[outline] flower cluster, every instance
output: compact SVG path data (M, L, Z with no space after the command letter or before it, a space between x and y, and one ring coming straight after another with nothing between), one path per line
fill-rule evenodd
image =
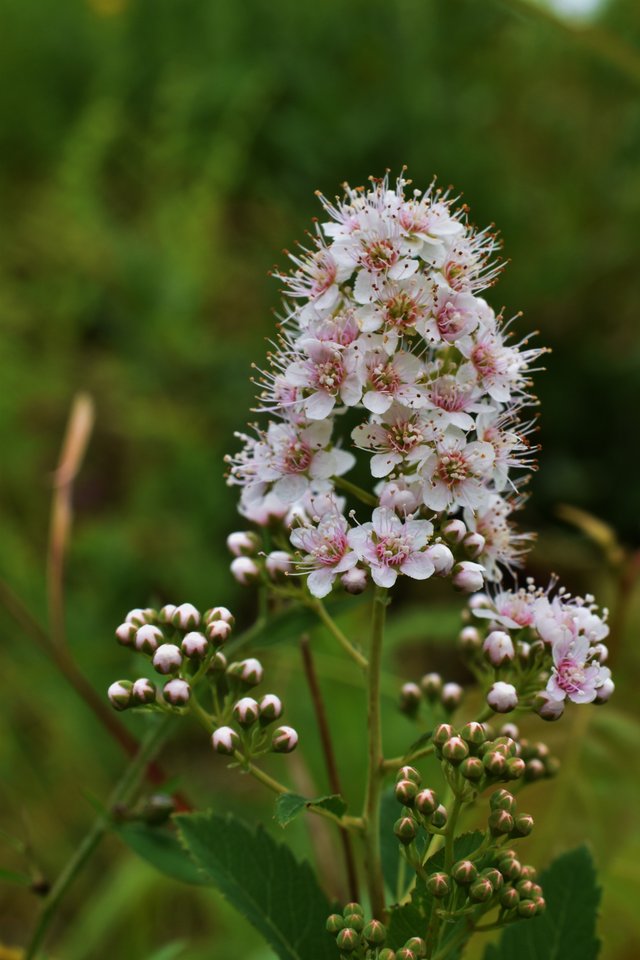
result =
M400 574L419 580L454 568L442 540L443 529L454 514L472 539L468 546L478 564L472 589L478 589L479 573L499 581L502 567L516 567L529 538L514 531L510 515L521 505L523 477L512 479L512 469L531 467L530 422L522 422L521 413L528 401L530 365L543 351L508 341L507 326L479 294L499 273L493 258L498 243L490 230L474 230L449 196L433 186L422 194L401 176L393 188L386 177L364 190L347 189L344 198L333 203L320 196L328 221L317 227L309 247L290 255L294 270L277 276L284 284L287 307L277 345L263 374L258 410L270 414L269 425L241 438L245 446L230 462L229 483L241 485L240 513L260 525L281 520L291 531L291 544L302 553L301 568L315 597L327 595L338 576L345 588L369 575L378 586L391 587ZM341 480L356 462L350 446L367 453L374 492L364 499L375 506L371 520L353 527L335 490L352 485ZM357 424L341 435L338 426L355 419Z

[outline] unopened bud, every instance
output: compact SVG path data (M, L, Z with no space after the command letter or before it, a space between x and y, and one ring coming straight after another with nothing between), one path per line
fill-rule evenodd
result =
M481 590L484 584L484 567L481 565L472 561L463 561L454 567L452 581L454 588L463 593L473 593Z
M233 577L242 585L249 585L259 580L260 576L260 570L257 564L251 557L236 557L229 566Z
M403 947L397 951L396 950L395 956L396 960L417 960L417 956L414 951L407 947Z
M500 871L494 867L490 867L482 870L481 876L489 880L494 891L497 892L503 888L504 884L504 879Z
M452 875L455 882L461 886L467 886L474 882L478 875L478 870L472 861L468 860L461 860L454 864L452 868Z
M428 877L425 883L426 889L434 898L441 899L449 895L450 889L450 881L448 875L442 872L435 872Z
M502 725L499 731L499 736L509 738L515 742L520 740L520 732L515 723L508 722Z
M486 542L484 536L477 532L471 532L464 539L463 544L469 555L474 559L480 556L484 549Z
M389 948L385 948L379 952L378 956L378 960L396 960L396 952Z
M434 730L432 739L434 744L441 747L453 736L453 727L449 724L443 724L438 725Z
M487 703L493 711L500 713L507 713L514 709L518 703L518 696L516 688L511 684L500 681L493 684L486 697Z
M206 625L206 637L217 647L222 646L231 634L232 630L232 625L226 621L221 619L212 621Z
M421 937L412 937L404 943L404 948L413 951L417 958L425 958L427 954L427 948L426 943Z
M203 659L207 654L209 647L207 639L202 633L194 631L189 631L184 637L181 644L181 649L185 656L196 659Z
M232 663L228 666L227 671L228 675L239 679L249 686L257 686L262 681L264 672L261 662L255 658L249 658L242 661Z
M615 686L614 682L611 678L607 678L596 691L596 695L594 703L599 704L603 704L607 702L615 691Z
M384 942L386 938L386 929L380 921L373 919L364 927L362 933L365 940L371 947L381 946Z
M139 627L152 622L156 619L156 611L150 608L135 608L126 614L125 621L133 624L138 627Z
M358 902L353 901L346 904L343 910L343 916L347 917L351 915L357 915L364 916L364 909L362 905Z
M470 721L463 726L460 732L460 736L469 744L473 746L478 746L486 741L486 733L483 724L476 721Z
M112 706L117 710L124 710L129 706L131 701L133 684L127 680L113 682L109 687L107 693L108 698Z
M359 945L360 938L358 933L353 927L346 927L338 932L336 939L336 946L344 953L351 953L355 951Z
M519 916L525 919L530 919L536 916L537 910L537 904L532 900L527 899L525 900L521 900L517 907L517 912Z
M502 809L498 809L492 811L488 819L488 826L493 836L500 836L510 834L514 827L514 817L507 811Z
M442 746L442 755L447 761L453 765L458 765L469 756L469 748L466 742L460 736L453 736Z
M233 627L235 623L235 618L229 609L223 606L217 606L208 610L204 615L203 619L206 624L208 624L219 621L223 621Z
M338 914L331 914L326 921L326 928L329 933L335 936L346 926L344 918Z
M360 933L363 931L365 924L364 917L359 913L352 914L347 914L345 917L346 926L351 928Z
M523 776L526 768L525 762L519 757L512 757L507 759L505 770L505 774L508 780L516 780Z
M440 698L443 706L447 711L451 712L455 711L462 701L464 691L460 685L453 682L445 683L442 689Z
M438 807L438 797L434 790L427 788L419 792L416 796L414 801L414 805L418 812L424 816L430 816L435 812Z
M458 638L458 643L460 648L463 652L470 653L474 652L481 647L481 637L477 628L469 625L464 627L461 631Z
M119 643L124 646L129 646L134 642L138 628L132 622L124 622L123 624L119 625L115 632L116 637Z
M504 775L507 761L503 755L496 751L492 750L484 754L482 761L485 769L490 776L497 777Z
M416 838L418 831L418 827L416 821L411 817L407 816L403 816L396 821L394 825L394 834L402 844L407 845L411 843Z
M524 641L518 641L516 644L516 652L519 662L524 666L528 666L531 660L531 645Z
M410 717L415 717L418 711L422 697L420 688L417 684L409 682L403 685L401 689L399 707L400 711Z
M280 717L283 712L283 706L280 698L273 694L267 694L259 701L259 717L261 726L266 726Z
M418 784L410 780L401 780L396 783L395 788L395 796L399 803L408 807L412 807L419 790Z
M472 782L479 782L483 777L485 772L482 760L478 757L475 757L467 757L460 765L460 772L464 778Z
M191 690L189 684L184 680L175 678L165 684L163 690L163 697L165 701L173 706L183 706L187 704L191 696Z
M431 825L437 829L441 829L446 826L448 815L446 808L443 804L439 804L430 819Z
M524 864L521 869L521 878L535 882L537 878L537 871L534 866L529 864Z
M499 863L499 868L503 876L506 881L514 882L520 879L522 867L520 861L513 857L509 858L501 859Z
M532 832L534 825L533 817L529 814L522 813L514 818L513 835L515 837L526 837Z
M266 556L265 566L269 576L274 582L282 579L291 568L292 564L291 556L285 551L273 551Z
M233 708L233 714L241 727L245 728L249 728L258 720L259 712L259 706L256 700L250 697L245 697L236 702Z
M164 641L164 636L162 632L158 627L146 623L137 630L134 643L136 650L142 653L149 654L153 654L156 650Z
M423 692L427 699L432 702L436 700L440 696L443 684L440 674L432 672L424 675L421 680L420 685Z
M465 523L459 519L452 519L447 522L442 529L443 535L451 542L456 544L461 542L468 532Z
M552 722L558 720L563 715L565 708L564 700L556 700L546 691L540 691L536 696L533 703L533 710L544 720Z
M158 647L154 654L152 662L154 668L158 673L165 674L173 673L178 671L182 664L182 655L179 648L175 644L164 643Z
M216 674L226 673L228 666L226 657L221 651L217 651L212 659L208 668L207 673Z
M503 754L506 758L515 757L518 753L518 746L514 740L506 736L499 736L493 740L492 748L498 752Z
M534 885L532 880L522 877L516 884L516 889L521 897L522 898L530 898L532 894Z
M272 736L272 750L277 753L290 753L295 749L298 743L298 735L295 729L289 726L281 726L276 729Z
M419 772L414 767L407 765L400 768L396 776L396 782L403 780L411 780L419 786L421 782L421 777Z
M176 607L172 619L172 623L179 628L186 630L192 630L198 627L201 619L199 611L191 603L184 603Z
M446 544L442 543L436 543L428 547L425 553L434 565L434 575L443 577L448 576L454 566L455 560L452 552Z
M520 896L516 889L512 887L506 887L502 892L500 896L500 904L502 908L508 911L515 909L518 905L520 901Z
M499 667L512 661L515 656L515 651L513 643L509 634L504 631L496 630L488 634L483 644L483 652L486 660L495 667Z
M231 533L227 538L226 543L228 549L234 557L239 557L244 555L250 556L256 553L260 545L258 537L251 531L240 531Z
M233 755L235 751L239 749L240 745L240 737L234 729L228 726L223 726L216 729L213 733L211 739L213 749L218 753L226 755Z
M505 789L499 789L492 794L489 801L491 810L505 810L514 815L516 808L516 802L514 797L510 792Z
M469 896L471 900L481 903L490 900L494 892L491 882L485 877L480 877L469 886Z
M546 768L544 763L539 759L533 758L525 762L524 778L526 782L534 782L543 778L546 776Z
M155 702L157 697L156 687L148 678L140 678L134 682L132 689L132 699L137 704L146 705Z
M160 609L159 614L159 621L167 624L172 622L173 615L176 609L176 605L172 604L166 604Z
M363 593L367 586L367 575L365 570L357 567L354 567L341 575L340 580L342 585L346 592L352 595L357 595Z

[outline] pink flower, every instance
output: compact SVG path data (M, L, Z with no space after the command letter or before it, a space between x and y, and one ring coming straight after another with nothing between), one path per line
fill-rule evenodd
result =
M434 530L430 521L418 520L407 520L403 522L394 512L384 507L374 509L371 521L349 531L348 542L360 559L369 565L374 582L379 586L389 588L394 585L399 573L421 580L429 578L435 571L434 564L424 551Z
M576 703L585 703L592 702L596 699L599 688L610 679L611 671L593 659L588 638L584 635L572 637L568 630L561 638L555 641L552 648L553 660L552 674L545 689L556 701L567 698Z
M519 629L533 626L535 617L534 608L537 594L521 589L516 592L508 591L501 592L496 595L488 606L474 608L473 612L475 616L486 619L511 629Z
M297 567L308 573L307 585L312 595L318 598L326 596L331 590L336 576L349 570L356 566L358 558L351 548L348 541L349 523L334 505L333 512L326 515L315 525L308 524L293 529L290 534L290 542L306 554Z
M487 304L467 292L457 292L445 287L438 290L434 298L430 318L422 325L420 333L428 340L434 342L442 341L452 344L471 333L479 326L481 308Z
M304 391L302 406L307 417L312 420L323 420L331 414L337 401L341 400L347 406L353 406L359 402L362 394L362 386L357 370L357 355L352 351L327 342L313 339L306 339L303 344L307 358L294 360L285 370L284 379L293 388L298 388Z
M433 421L421 411L413 411L399 404L393 404L386 413L382 415L383 422L361 424L352 431L352 437L356 446L366 450L376 451L370 462L372 476L376 478L386 477L397 466L403 463L414 463L425 458L429 452L428 441L434 440L435 432Z
M366 354L362 362L363 369L361 374L366 384L365 392L362 401L365 407L372 412L378 414L385 413L395 400L409 407L423 406L425 401L420 390L416 386L416 382L423 372L423 365L417 356L406 352L398 352L391 358L382 350L375 350Z
M423 501L426 506L438 512L461 506L471 509L477 509L485 504L489 494L487 483L494 462L494 452L491 445L480 441L466 442L466 437L453 430L436 445L436 450L428 455L421 466L420 471L424 478Z

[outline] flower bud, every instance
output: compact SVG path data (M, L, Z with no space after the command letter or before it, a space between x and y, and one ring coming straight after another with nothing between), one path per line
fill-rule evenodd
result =
M424 694L429 701L433 702L440 696L443 684L441 676L437 673L428 673L423 676L420 683L421 688Z
M416 837L418 833L418 826L415 820L409 816L403 816L396 821L394 825L394 833L398 840L404 845L410 844Z
M522 878L516 883L515 887L519 894L521 898L530 898L532 894L534 884L530 879Z
M259 712L259 706L256 700L250 697L245 697L236 702L233 708L233 714L240 726L246 729L252 726L258 720Z
M365 926L362 933L365 940L371 947L381 946L384 942L386 938L386 930L384 926L380 921L373 919Z
M523 776L526 768L525 762L519 757L512 757L507 759L505 771L505 774L508 780L516 780Z
M481 590L484 584L484 567L481 565L472 561L463 561L454 567L452 581L454 588L463 593L473 593Z
M412 807L419 790L418 784L410 780L399 780L395 786L395 797L403 806Z
M514 646L509 634L504 631L498 630L493 630L486 638L483 644L483 652L486 660L495 667L499 667L514 660L515 653Z
M599 704L603 704L607 702L614 692L615 688L614 681L610 678L606 678L596 692L594 703Z
M228 667L227 660L224 654L218 650L215 654L210 663L206 674L221 674L226 673Z
M403 947L395 953L396 960L416 960L416 955L414 951L407 947Z
M417 684L409 682L403 685L401 689L399 708L401 712L410 717L415 717L418 711L422 697L420 688Z
M474 901L479 903L486 902L493 896L494 891L491 882L485 877L480 877L475 881L473 882L469 888L469 898Z
M442 756L450 763L456 766L469 756L469 748L466 742L460 736L453 736L442 746Z
M485 770L482 760L478 757L467 757L460 765L460 772L465 779L477 783L483 778Z
M172 619L176 609L176 605L172 604L166 604L160 609L159 614L159 621L162 623L172 623Z
M514 819L512 815L505 810L499 809L492 811L488 819L488 825L492 835L495 837L510 834L514 827Z
M478 875L478 870L472 861L468 860L461 860L454 864L452 868L452 875L455 882L461 886L467 886L474 882Z
M156 617L156 612L150 608L136 608L126 613L125 622L131 623L138 627L151 623Z
M362 917L364 916L364 909L360 903L354 901L346 904L343 910L343 916L347 917L351 915L358 915Z
M499 734L500 737L505 737L514 741L515 742L520 740L520 732L515 723L507 722L500 727Z
M546 902L543 896L534 897L534 901L536 905L536 915L539 915L545 912L546 908Z
M280 698L273 694L267 694L259 701L259 718L261 726L266 726L280 717L283 712L283 706Z
M347 914L345 917L346 926L351 928L360 933L364 930L365 923L363 915L359 913L352 914Z
M497 752L502 753L505 758L515 757L518 752L518 746L515 741L508 737L504 736L495 737L491 748Z
M175 644L164 643L158 647L154 654L152 662L154 668L158 673L165 674L173 673L178 671L182 664L182 655L179 648Z
M516 645L516 653L519 661L524 667L528 666L531 660L531 645L524 641L517 641Z
M230 565L231 575L242 585L249 585L259 580L260 576L260 570L256 562L251 558L242 556L235 558Z
M417 958L425 958L427 953L427 949L425 941L419 937L411 937L404 945L404 950L411 950Z
M489 800L491 810L505 810L513 815L516 809L516 801L513 795L505 789L499 789L492 794Z
M526 782L534 782L543 778L546 776L546 770L545 765L539 758L533 758L525 763L524 777Z
M378 956L378 960L396 960L396 953L389 948L385 948L379 952Z
M274 581L281 580L292 567L292 563L291 556L285 551L277 550L270 553L266 556L265 566L269 577Z
M471 746L478 746L485 742L486 738L486 733L483 724L476 721L470 721L463 726L460 732L461 738Z
M240 679L246 684L251 687L259 685L263 678L263 667L259 660L255 658L249 658L242 661L232 663L228 666L227 671L228 675Z
M403 780L411 780L419 786L421 782L421 777L419 772L411 766L406 765L400 768L396 776L396 782Z
M207 639L202 633L194 631L189 631L184 637L181 643L181 649L184 655L189 658L202 659L206 656L209 646Z
M217 647L222 646L226 641L232 632L232 628L231 624L224 620L220 619L209 622L206 627L206 637Z
M117 710L124 710L130 705L131 701L133 684L127 680L113 682L109 687L107 693L108 698L112 706Z
M493 711L500 713L507 713L514 709L518 703L518 697L516 688L511 684L500 681L493 684L486 697L487 703Z
M533 709L542 719L551 722L557 720L563 715L565 708L565 704L563 700L555 700L548 692L543 690L537 693L533 703Z
M272 750L277 753L290 753L295 749L298 743L298 735L294 728L287 726L281 726L276 729L272 736Z
M482 761L485 769L490 776L495 777L503 776L506 769L506 764L507 762L504 756L496 751L492 750L484 754Z
M441 702L443 706L447 711L452 712L460 705L463 695L463 689L458 683L450 682L444 685L441 692Z
M490 867L482 870L481 876L489 880L495 893L498 892L504 885L504 879L500 871L494 867Z
M517 912L520 917L527 919L533 918L537 912L537 907L535 901L526 899L528 900L521 900L517 908Z
M250 556L256 553L260 545L258 537L252 531L238 531L228 535L226 542L227 547L234 557L246 556Z
M118 626L115 632L116 637L119 643L124 646L129 646L134 642L138 628L132 622L125 622Z
M418 812L424 816L430 816L435 812L438 807L438 800L437 795L434 790L428 789L421 790L416 796L414 801L414 805Z
M172 619L172 623L179 628L186 630L191 630L195 629L199 626L201 619L199 611L190 603L184 603L176 607Z
M218 753L226 755L233 755L235 751L239 749L240 745L240 737L234 729L228 726L223 726L216 729L213 733L211 739L213 749Z
M328 932L334 936L342 930L346 925L344 918L338 914L331 914L326 921L326 928Z
M526 837L532 832L534 824L533 817L529 814L522 813L515 817L512 835L515 837Z
M450 889L450 881L448 875L442 872L435 872L428 877L425 884L427 890L435 899L441 899L449 895Z
M434 572L436 576L444 577L449 575L454 565L455 560L452 552L446 544L442 543L436 543L428 547L425 553L434 565Z
M165 684L163 690L163 697L165 701L173 706L183 706L188 703L191 696L191 690L189 684L184 680L175 678Z
M351 953L355 951L359 945L360 939L358 932L354 929L350 927L346 927L338 932L336 939L336 944L343 953Z
M447 822L448 816L446 808L443 804L439 804L430 819L431 825L437 829L441 829L445 827Z
M435 728L432 739L434 744L441 747L448 741L453 734L453 728L451 725L442 723Z
M142 653L149 654L153 654L160 644L164 643L164 636L161 630L157 627L146 623L137 630L134 643L136 650Z
M520 896L516 889L512 887L506 887L502 892L500 898L500 904L502 908L508 911L516 908L520 901Z
M357 567L354 567L341 575L340 580L342 585L346 592L352 595L357 595L363 593L367 586L367 575L365 570Z
M223 606L216 606L205 612L203 619L206 625L218 621L222 621L233 627L235 623L235 618L229 609Z
M157 697L156 687L149 679L141 678L134 682L132 689L132 699L134 703L144 705L154 703Z
M463 545L471 557L475 559L481 555L485 547L486 542L484 536L477 532L470 533L464 538Z
M465 523L459 519L451 519L446 523L442 529L443 535L452 543L456 544L461 542L468 532Z
M499 869L506 881L515 882L520 878L522 869L520 861L513 857L509 858L499 860Z
M535 882L537 878L537 871L535 867L529 864L527 864L522 866L521 871L521 878Z
M479 649L481 645L481 639L480 634L477 628L469 625L464 627L461 631L458 638L458 644L463 652L470 653Z

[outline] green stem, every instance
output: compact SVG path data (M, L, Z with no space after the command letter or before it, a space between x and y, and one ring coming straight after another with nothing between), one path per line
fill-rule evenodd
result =
M387 603L386 592L377 586L374 596L368 678L368 770L363 819L365 823L365 859L372 917L383 920L385 911L384 890L380 844L380 796L383 774L383 761L380 698L380 678L386 607Z
M453 865L454 857L454 846L455 832L457 821L463 802L460 796L456 795L447 824L445 834L445 857L444 872L449 874Z
M347 493L351 494L363 503L367 505L377 507L379 503L375 496L374 496L358 486L342 477L333 477L333 482L336 487L343 490Z
M98 846L111 824L111 810L118 805L128 804L134 795L149 763L158 752L168 735L173 717L166 717L155 729L151 730L115 788L109 799L106 811L97 818L89 832L85 836L57 879L43 903L40 915L30 943L24 954L24 960L35 960L60 903L72 883Z
M366 670L368 666L368 660L355 648L333 620L320 600L315 600L311 599L307 601L310 608L314 610L319 618L343 649L361 668Z
M399 770L402 766L410 764L421 758L429 755L433 753L435 748L433 744L430 744L406 755L387 759L383 761L383 770L386 772L393 772Z

